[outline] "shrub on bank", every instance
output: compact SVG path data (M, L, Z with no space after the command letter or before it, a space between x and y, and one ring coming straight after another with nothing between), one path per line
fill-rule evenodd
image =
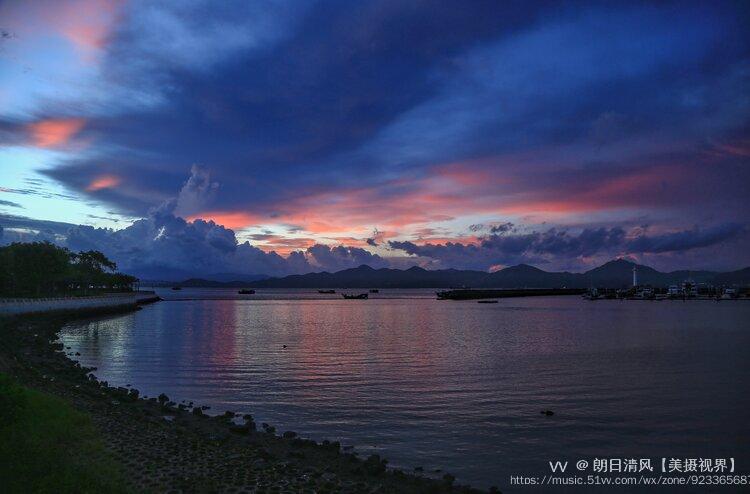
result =
M107 456L101 440L87 415L77 411L57 397L20 386L8 375L0 373L0 486L3 493L121 493L128 492L124 485L122 473L116 463Z

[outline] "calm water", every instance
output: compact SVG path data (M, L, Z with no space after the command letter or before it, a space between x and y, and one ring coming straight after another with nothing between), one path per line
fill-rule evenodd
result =
M548 473L547 461L599 457L736 457L738 473L750 473L750 382L750 302L659 302L583 301L577 297L511 298L492 305L435 300L431 291L385 290L366 301L350 301L309 291L270 291L242 297L231 290L185 289L179 292L160 290L166 300L130 314L71 325L60 334L63 342L81 353L82 364L98 367L97 376L117 385L131 384L150 397L163 391L176 401L185 399L212 406L213 413L229 410L253 413L258 423L265 422L317 439L336 439L365 455L376 451L401 468L443 469L478 487L497 485L508 492L509 475ZM552 418L540 415L542 408L556 411Z

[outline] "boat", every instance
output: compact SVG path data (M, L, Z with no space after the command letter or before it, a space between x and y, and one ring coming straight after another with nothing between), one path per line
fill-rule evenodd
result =
M251 289L242 289L238 291L238 294L254 294L256 293L255 290Z
M590 288L582 297L587 300L591 300L592 301L596 300L600 298L600 296L599 292L597 288Z
M736 289L730 288L725 288L722 295L721 294L721 299L734 299L738 298L739 295Z
M183 288L179 286L174 286L172 287L171 288L171 289L177 291L175 290L180 290Z
M491 304L498 303L498 300L478 300L477 303L484 304Z
M698 295L698 288L696 283L691 280L687 280L682 283L681 289L684 297L689 298L696 298Z
M379 289L371 289L370 288L369 293L379 293Z
M656 300L655 292L653 288L649 286L646 286L641 288L636 292L635 297L636 299L647 300Z
M335 294L336 292L335 290L331 289L329 290L318 290L318 293L323 294Z
M342 296L345 299L368 299L368 293L356 294L358 295L353 294L349 294L343 293Z

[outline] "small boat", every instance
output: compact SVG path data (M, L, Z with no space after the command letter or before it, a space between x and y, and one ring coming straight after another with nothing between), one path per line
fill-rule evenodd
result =
M172 287L171 288L171 289L177 291L175 290L180 290L183 288L179 286L174 286Z
M349 294L343 293L342 295L344 299L368 299L368 293L364 293L356 295L354 294Z
M251 289L242 289L238 291L238 294L254 294L256 293L255 290Z
M318 293L323 294L335 294L336 292L335 290L331 289L329 290L318 290Z
M379 289L371 289L370 288L369 293L379 293Z
M593 301L598 299L601 297L597 288L590 288L583 296L582 294L582 298Z
M478 300L477 303L484 304L493 304L498 303L498 300Z

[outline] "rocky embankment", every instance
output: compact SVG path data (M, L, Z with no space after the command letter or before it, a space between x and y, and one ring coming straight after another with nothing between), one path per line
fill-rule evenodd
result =
M0 371L13 375L23 385L62 397L77 409L88 413L104 439L108 450L122 466L129 483L135 492L142 492L323 493L405 493L480 492L474 489L455 485L452 475L434 479L387 468L387 462L376 455L361 460L355 453L343 452L338 443L325 441L321 443L300 438L292 431L277 434L274 428L265 424L256 425L251 415L240 416L230 411L217 416L210 416L199 406L176 405L164 395L157 397L141 397L136 389L112 387L94 377L95 369L86 368L69 359L57 336L59 329L75 315L48 315L0 320Z

